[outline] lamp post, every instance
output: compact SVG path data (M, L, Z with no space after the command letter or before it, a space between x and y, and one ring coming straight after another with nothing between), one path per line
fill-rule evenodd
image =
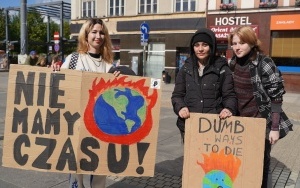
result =
M9 12L7 8L5 11L5 17L6 33L6 53L7 63L8 69L10 64L9 53L9 44L10 46L9 41L9 33L8 24L8 20Z
M21 53L23 55L27 53L28 44L27 46L27 36L28 38L27 33L27 0L21 0L20 18L21 24L21 37L20 35Z
M206 20L205 25L207 29L208 27L208 17L207 19L208 13L208 6L209 0L206 0L206 7L205 12Z

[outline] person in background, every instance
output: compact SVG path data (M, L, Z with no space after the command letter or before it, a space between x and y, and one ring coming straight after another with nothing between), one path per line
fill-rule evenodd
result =
M29 55L28 57L27 55L27 57L24 64L27 65L35 66L36 65L38 60L38 56L36 51L32 50Z
M260 41L251 27L247 26L242 26L237 28L229 35L228 42L232 47L234 55L229 64L234 73L234 89L236 93L238 101L238 111L240 116L249 117L266 118L267 122L266 129L266 133L264 157L262 188L266 188L271 187L272 182L271 177L269 174L271 146L275 144L281 136L285 136L292 128L292 124L282 109L283 96L285 92L283 83L283 79L280 72L271 58L264 55L262 50Z
M38 59L36 66L46 67L47 65L47 60L45 56L40 56Z
M108 30L106 26L102 20L97 18L91 18L84 23L81 28L79 34L78 39L77 52L71 54L66 57L65 61L62 66L56 66L53 62L52 67L54 71L59 71L60 69L71 69L85 71L98 72L103 73L107 73L110 69L112 67L113 59L112 45ZM105 188L106 179L106 175L90 175L90 187L95 188ZM83 179L83 174L71 174L69 181L69 188L84 188ZM117 77L120 73L119 71L115 71L112 73ZM77 56L77 58L74 57ZM73 60L76 59L76 61Z
M228 66L227 60L216 55L216 51L217 47L215 34L211 30L204 28L197 30L190 40L190 56L185 62L179 71L176 78L175 85L171 98L174 112L178 115L177 125L181 133L184 142L185 120L190 117L190 112L203 113L219 114L219 117L223 119L236 114L237 106L237 102L233 87L232 73Z
M116 60L114 63L113 61L113 66L116 67L120 66L120 59Z
M52 60L53 56L53 54L49 52L47 55L47 67L51 67Z
M62 66L62 62L59 54L57 54L53 56L52 59L51 63L51 67L55 67L55 69L58 69Z
M0 68L5 69L9 68L8 67L8 60L6 56L4 56L1 61L1 63L0 61L1 67Z

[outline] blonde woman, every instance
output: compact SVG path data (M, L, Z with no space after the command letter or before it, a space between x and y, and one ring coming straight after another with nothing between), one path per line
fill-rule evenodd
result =
M112 66L113 58L112 45L108 30L107 28L101 19L90 19L83 24L78 37L77 55L78 55L76 64L74 65L72 64L70 65L72 54L66 57L66 59L61 68L73 69L85 71L100 72L107 72ZM59 69L59 67L54 67L55 70Z
M60 68L65 69L72 69L84 71L107 73L112 66L113 58L112 45L108 30L104 23L101 19L93 18L88 20L83 24L79 33L78 40L77 52L71 54L67 56L65 61L61 67L57 66L52 66L53 70L58 71ZM105 188L106 179L106 175L94 175L90 177L90 187L95 188ZM69 188L84 188L83 179L83 174L70 174ZM114 71L113 75L117 76L121 73L118 71Z
M46 57L42 56L41 55L38 59L37 64L36 62L36 66L45 67L47 66L46 59Z

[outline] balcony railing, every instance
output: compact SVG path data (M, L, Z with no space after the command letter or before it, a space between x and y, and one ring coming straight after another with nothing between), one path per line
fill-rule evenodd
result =
M227 11L231 10L235 10L236 9L236 5L234 3L231 3L227 4L220 4L220 10L227 10Z
M260 8L276 8L278 5L278 3L276 2L260 2L259 7Z

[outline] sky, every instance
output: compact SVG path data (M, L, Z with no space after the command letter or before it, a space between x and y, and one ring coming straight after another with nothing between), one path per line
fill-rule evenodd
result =
M15 7L20 7L22 0L0 0L0 8ZM62 0L27 0L27 5L31 5L36 4L49 2L62 1ZM64 0L66 2L70 2L70 0Z

